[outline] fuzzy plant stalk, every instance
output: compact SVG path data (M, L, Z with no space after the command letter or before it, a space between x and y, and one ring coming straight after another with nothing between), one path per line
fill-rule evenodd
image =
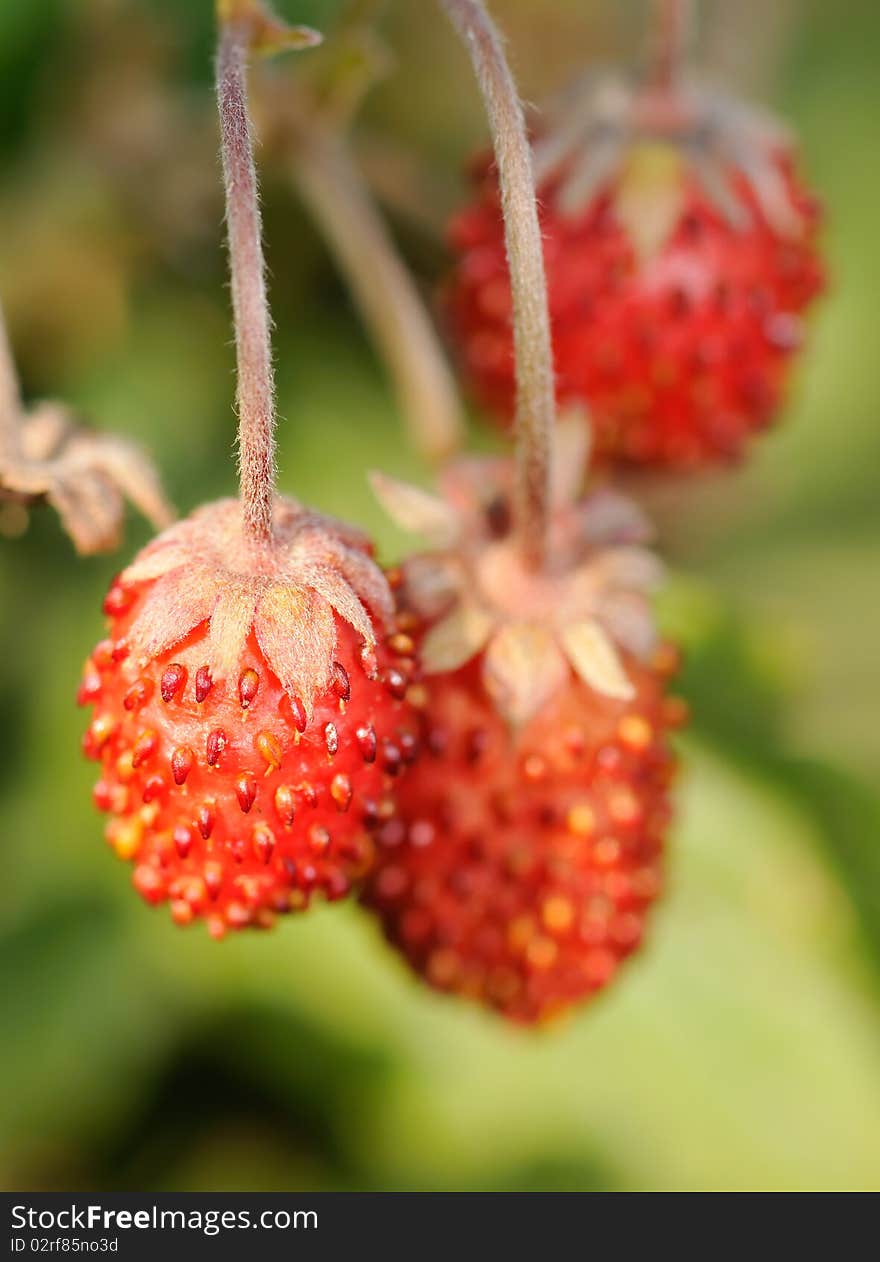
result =
M432 463L440 463L455 454L461 445L464 427L458 388L430 317L343 137L317 120L314 126L301 129L303 133L297 145L292 168L295 184L331 249L395 386L413 446Z
M391 784L418 752L408 693L417 673L411 640L396 633L394 603L388 582L372 558L372 544L357 528L324 517L275 492L275 416L270 329L246 77L246 61L254 52L315 43L314 32L283 27L262 6L243 0L221 2L217 83L238 375L240 497L202 506L147 546L113 583L104 604L109 630L86 663L79 699L95 709L84 742L85 753L102 765L94 802L110 816L105 836L118 857L133 863L133 886L149 904L167 904L176 924L203 920L216 938L233 929L269 926L279 914L301 910L315 894L334 900L346 894L372 863L371 829L394 814Z
M651 36L650 77L653 86L659 91L671 91L678 82L690 50L693 26L693 0L652 0L654 12Z
M270 326L257 183L247 99L246 64L251 40L249 21L241 18L223 24L217 59L217 98L220 121L222 166L225 188L226 214L237 367L238 453L244 529L260 544L271 538L275 469L275 398Z
M512 294L516 392L515 428L518 468L515 514L522 551L531 567L538 569L544 564L547 540L551 469L551 436L555 420L553 356L541 233L538 217L531 154L522 107L497 29L481 0L440 0L444 9L468 50L485 103L492 136L504 221L504 237Z
M21 407L20 387L2 309L0 305L0 456L11 458L19 453L18 427L20 419Z

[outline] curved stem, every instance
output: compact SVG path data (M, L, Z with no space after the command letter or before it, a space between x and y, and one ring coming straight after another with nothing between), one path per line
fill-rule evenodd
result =
M545 559L550 480L551 442L555 418L552 348L541 235L538 218L530 149L520 101L496 29L481 0L439 0L469 51L485 102L492 133L504 218L506 247L513 302L513 324L517 394L516 433L518 480L515 522L523 553L529 565L539 569Z
M316 122L304 130L296 152L292 175L346 278L366 324L391 373L414 444L428 459L440 461L452 455L461 445L463 422L457 387L423 303L356 166L342 138L328 133Z
M251 129L247 106L246 65L252 29L246 19L222 23L217 62L217 97L221 128L221 151L225 187L227 231L236 345L239 475L245 532L258 543L267 542L272 536L272 510L275 485L275 408L270 326L261 235L261 224Z
M693 20L692 0L652 0L654 11L649 76L653 87L665 92L670 91L678 82L689 51Z

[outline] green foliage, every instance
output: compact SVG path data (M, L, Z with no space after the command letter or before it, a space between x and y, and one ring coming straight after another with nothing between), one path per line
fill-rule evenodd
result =
M680 688L693 707L670 857L670 884L648 947L607 996L564 1026L533 1036L418 987L355 906L322 908L267 935L240 935L219 945L141 905L106 846L88 795L94 772L77 755L82 716L72 705L81 661L101 631L100 598L121 557L77 562L52 516L38 513L23 539L0 539L0 853L0 987L7 998L0 1056L0 1175L8 1188L876 1188L880 1182L880 796L876 487L880 361L871 353L877 253L869 124L880 104L865 33L814 4L803 7L783 95L830 209L829 251L836 284L817 321L788 417L741 472L706 486L678 488L659 513L674 576L662 605L665 623L687 648ZM101 6L7 0L0 8L0 281L28 387L71 396L97 422L149 442L182 509L232 490L232 366L217 199L211 201L216 150L210 94L210 6L128 0ZM391 395L317 238L276 172L264 177L277 331L282 489L374 529L384 555L395 556L404 542L380 517L362 477L369 466L424 479L401 434ZM459 51L432 45L433 74L414 86L412 66L424 65L415 6L388 6L401 69L374 96L367 121L424 136L424 151L451 200L459 146L436 127L451 96L479 135L478 107L461 102ZM84 82L121 96L118 113L134 119L134 100L183 109L133 160L84 100ZM410 222L397 225L427 288L436 285L438 251ZM112 78L121 32L137 11L142 33L122 85ZM285 17L326 29L338 4L278 4ZM581 20L586 54L594 50L587 6L559 2L570 31ZM22 265L15 242L64 240L65 250L32 248ZM875 8L854 3L873 36L880 34ZM125 548L139 547L147 531L133 520ZM529 44L516 49L528 81Z

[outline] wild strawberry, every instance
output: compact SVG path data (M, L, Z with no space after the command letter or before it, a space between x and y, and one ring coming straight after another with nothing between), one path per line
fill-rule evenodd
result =
M394 630L391 594L362 534L279 497L275 500L272 542L257 552L244 533L238 500L208 504L154 540L113 583L104 604L111 630L86 663L79 700L95 708L84 742L86 753L102 764L94 801L111 816L105 835L118 856L134 863L134 886L149 903L169 902L173 919L181 924L203 917L216 937L230 928L270 925L276 913L305 907L314 891L339 899L372 863L371 829L394 809L388 794L393 777L415 756L417 732L406 696L414 677L412 642Z
M386 933L420 976L437 988L480 1000L513 1020L528 1023L543 1021L604 987L642 940L646 916L662 885L663 840L670 816L668 789L674 765L665 736L678 710L662 697L670 656L663 648L647 667L627 662L635 694L627 701L605 698L572 677L530 721L512 731L484 690L480 658L431 682L423 722L427 754L400 787L397 816L379 832L378 863L368 883L365 900L380 916Z
M823 270L815 242L820 216L816 202L796 177L791 142L778 125L717 93L681 86L672 97L627 89L616 82L592 80L541 121L534 149L552 323L558 401L590 406L597 456L614 460L686 468L739 456L749 435L769 424L779 405L792 353L802 343L802 314L823 286ZM465 371L479 395L503 420L513 416L514 385L510 295L495 169L483 160L475 167L476 200L451 223L449 237L457 260L448 288L448 312Z
M647 524L630 502L606 489L575 501L586 457L583 429L571 419L557 427L555 504L544 571L527 568L511 528L512 469L503 462L472 461L445 475L446 502L384 479L376 481L379 494L396 519L434 535L442 550L405 563L402 590L426 672L421 739L425 754L397 793L397 815L380 829L377 864L366 886L365 903L379 914L390 939L429 984L481 1000L516 1021L537 1022L601 988L641 940L645 915L660 889L663 837L670 815L668 792L674 766L666 731L682 718L680 703L664 698L664 684L674 665L674 651L657 644L646 593L658 577L658 564L642 546Z

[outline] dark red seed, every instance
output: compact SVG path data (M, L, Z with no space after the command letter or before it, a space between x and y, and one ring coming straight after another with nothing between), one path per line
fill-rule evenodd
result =
M335 869L326 874L323 882L325 895L328 901L336 901L347 895L351 887L348 877L341 871Z
M405 696L408 685L407 680L403 673L395 669L390 669L386 672L385 679L385 684L390 694L396 699L401 699Z
M224 731L220 729L214 729L208 734L206 742L206 757L209 766L217 766L221 755L228 743L228 739Z
M290 697L289 703L292 721L298 732L304 733L306 729L308 721L305 709L302 703L298 698Z
M332 686L335 693L341 700L346 702L350 700L351 693L351 689L349 677L344 667L338 661L334 661L333 666L333 677Z
M142 795L142 799L144 803L148 803L164 795L167 787L164 779L160 774L155 774L147 778L145 783Z
M79 687L77 694L77 705L84 705L95 701L100 694L102 685L100 676L95 671L88 671L85 675Z
M123 705L126 710L135 711L143 707L147 702L152 694L154 686L151 680L144 678L140 678L127 691L123 700Z
M297 787L298 791L307 805L312 808L316 808L318 804L318 797L315 787L309 782L302 782Z
M295 879L297 888L308 891L312 889L316 884L318 879L318 872L315 866L310 863L302 863L297 866Z
M215 812L212 803L204 803L199 809L197 815L197 825L202 836L205 841L209 839L213 830L215 822Z
M128 611L134 601L134 592L125 588L114 580L103 601L103 613L109 617L118 617Z
M258 860L264 863L268 863L275 848L275 841L270 829L264 824L257 824L254 828L252 842L254 852Z
M145 730L138 738L134 745L132 752L132 766L137 769L153 756L158 746L158 738L155 732L151 730Z
M169 703L184 688L188 673L186 667L177 663L172 663L163 672L160 683L160 690L163 701Z
M392 741L384 740L382 747L382 764L386 771L391 775L398 775L403 761L400 749Z
M466 733L464 756L468 763L476 763L484 753L488 742L488 735L485 730L477 728Z
M175 782L178 786L184 784L195 760L193 751L188 747L178 747L172 752L171 761L172 773Z
M213 685L213 681L209 667L205 665L198 669L195 678L195 693L197 702L201 703L206 699Z
M276 811L283 825L289 826L293 823L295 816L295 799L293 791L288 785L281 785L275 790L274 800Z
M177 852L180 858L186 858L190 851L193 843L193 837L191 829L184 825L177 825L173 831L173 841Z
M330 794L340 812L346 812L350 805L353 793L351 782L347 775L341 773L334 776L330 785Z
M111 786L103 780L99 780L94 786L92 795L95 806L100 810L106 812L110 810L113 799L113 791Z
M221 890L223 875L223 870L220 864L216 862L208 862L204 864L202 873L206 888L208 892L209 896L212 900L217 898Z
M377 752L377 738L375 730L371 725L364 725L356 729L356 739L363 759L365 763L371 764L375 761Z
M242 775L237 779L235 787L236 795L242 812L246 814L251 810L256 797L257 788L255 782L250 776Z
M243 708L247 708L253 703L258 693L260 678L256 670L248 668L239 676L238 689L240 703Z
M310 849L316 854L324 854L330 846L331 842L331 835L327 828L321 825L315 824L309 829L308 840Z

